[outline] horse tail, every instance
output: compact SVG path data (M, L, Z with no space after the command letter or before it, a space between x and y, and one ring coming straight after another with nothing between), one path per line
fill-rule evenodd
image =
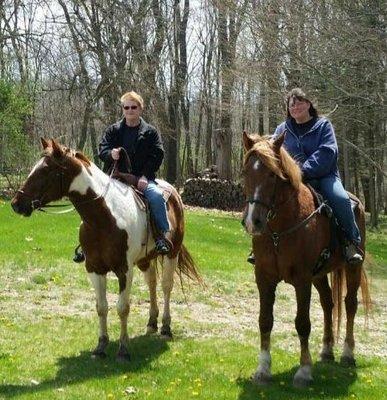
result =
M333 311L333 323L335 330L336 342L338 339L340 334L340 330L342 317L342 304L343 294L346 289L345 268L340 268L332 271L331 275L332 297L334 306ZM372 303L370 293L367 275L365 271L364 267L361 267L360 274L360 285L363 307L364 305L365 319L366 326L368 326L368 318L372 307Z
M198 282L203 285L203 280L193 259L191 255L182 243L178 256L177 271L181 279L182 274L186 276L190 279Z
M369 288L368 279L367 275L364 268L362 266L361 271L361 278L360 285L362 296L362 300L365 312L365 317L366 325L368 328L368 321L369 315L371 311L372 306L372 302Z

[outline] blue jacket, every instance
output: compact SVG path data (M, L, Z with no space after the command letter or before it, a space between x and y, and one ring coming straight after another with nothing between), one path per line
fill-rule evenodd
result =
M285 138L284 145L286 149L297 162L300 166L304 179L308 180L317 179L328 176L335 176L339 177L338 164L338 148L333 126L329 120L325 118L318 118L313 126L303 135L299 136L293 131L290 119L283 122L275 129L274 137L276 137L285 130L287 131Z

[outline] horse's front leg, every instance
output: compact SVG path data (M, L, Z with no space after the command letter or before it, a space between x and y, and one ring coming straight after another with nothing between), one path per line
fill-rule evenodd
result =
M358 304L357 293L360 285L361 279L361 266L354 267L356 266L347 265L345 269L346 277L347 289L347 293L345 299L346 315L347 319L346 324L346 334L344 344L343 352L340 360L344 365L351 366L355 366L356 364L354 353L355 344L354 335L354 321L357 310Z
M311 329L310 316L311 282L307 284L296 286L297 309L297 313L295 321L296 328L299 337L301 349L300 366L294 377L293 382L294 386L299 387L304 387L311 383L313 379L311 373L312 365L312 361L309 349L309 337Z
M120 320L120 334L119 347L117 355L117 359L121 361L128 361L130 358L128 347L129 343L129 339L127 329L127 322L130 309L130 295L133 277L133 266L134 265L130 264L126 273L118 276L119 282L119 296L117 304L117 310Z
M172 332L170 326L171 322L170 307L170 297L174 282L174 274L177 264L178 257L171 259L165 256L163 261L162 280L162 287L164 299L164 306L162 320L162 326L160 332L161 336L167 339L172 339Z
M333 350L334 342L333 329L332 316L333 304L332 295L332 291L329 285L327 275L316 279L312 282L318 291L321 305L323 310L324 316L324 326L323 343L323 347L321 353L320 352L321 361L334 361L334 355Z
M99 317L99 338L98 343L96 347L92 353L92 357L99 357L103 358L106 357L106 348L109 342L107 331L107 324L108 304L106 296L106 275L101 275L94 273L89 273L89 278L95 290L96 296L96 307L97 313Z
M259 292L260 303L259 324L261 341L260 345L261 349L258 360L258 367L252 378L254 382L261 385L267 384L272 380L271 367L270 339L273 323L273 307L275 299L275 292L277 283L270 280L263 274L259 270L256 266L255 271L256 281Z

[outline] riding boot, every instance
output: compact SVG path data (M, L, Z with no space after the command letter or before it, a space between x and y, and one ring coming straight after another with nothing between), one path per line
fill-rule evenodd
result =
M171 250L173 246L172 245L171 241L167 238L165 233L160 233L157 238L155 242L155 248L157 252L158 253L162 255L168 254Z
M362 263L363 261L363 257L355 244L351 243L349 243L345 248L344 253L345 251L345 257L348 264L353 265L358 265Z

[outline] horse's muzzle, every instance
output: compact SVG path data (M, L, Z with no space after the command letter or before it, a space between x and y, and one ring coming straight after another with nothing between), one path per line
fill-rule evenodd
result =
M14 211L17 213L27 217L31 215L33 210L32 206L31 201L27 200L28 201L24 200L18 194L11 200L11 205Z

